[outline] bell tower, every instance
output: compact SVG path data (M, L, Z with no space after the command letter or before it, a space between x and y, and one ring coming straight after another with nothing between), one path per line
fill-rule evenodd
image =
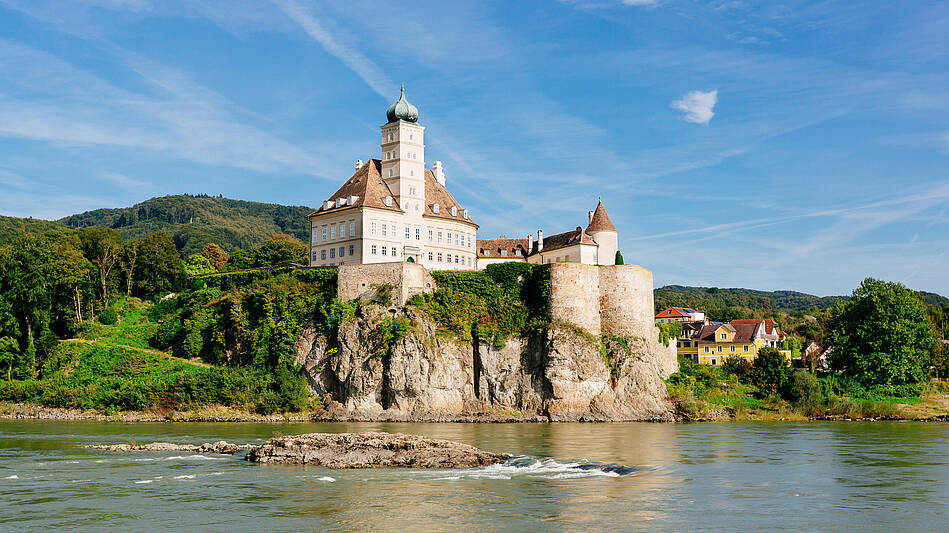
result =
M399 99L387 109L387 123L381 126L382 135L381 144L382 177L394 194L400 208L404 210L409 217L421 219L425 209L424 172L425 165L424 152L424 127L418 124L418 109L406 100L403 83Z

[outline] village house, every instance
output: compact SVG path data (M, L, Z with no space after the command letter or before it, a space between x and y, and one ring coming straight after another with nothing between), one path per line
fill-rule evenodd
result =
M753 360L761 348L768 347L778 348L781 342L786 339L786 335L772 319L746 319L734 320L728 323L709 323L703 314L688 308L669 308L655 315L658 323L661 314L663 318L689 314L686 310L695 311L691 316L697 317L701 315L702 320L691 321L665 320L667 322L681 322L683 330L676 341L678 355L686 357L696 363L720 366L727 357L735 356L749 360ZM779 349L789 359L791 351Z

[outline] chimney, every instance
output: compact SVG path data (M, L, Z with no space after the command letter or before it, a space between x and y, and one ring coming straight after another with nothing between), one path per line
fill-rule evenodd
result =
M527 240L527 248L526 252L528 256L529 255L534 252L533 251L533 236L529 234L528 233Z
M438 183L445 186L446 180L443 167L441 161L434 161L432 170L435 178Z
M594 210L593 212L592 210L588 212L588 225L592 223L593 218L594 214Z
M355 168L356 170L360 169L363 165L363 161L361 159L357 159L355 164Z
M537 244L537 251L542 253L543 249L543 231L539 229L537 233L538 237Z

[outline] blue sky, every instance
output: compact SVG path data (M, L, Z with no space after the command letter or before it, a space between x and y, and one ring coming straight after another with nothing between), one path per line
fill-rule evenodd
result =
M481 225L480 236L521 236L542 227L548 235L582 225L600 195L618 229L625 260L653 270L656 283L799 290L823 295L848 293L867 275L903 282L913 288L949 294L949 6L944 2L791 2L603 0L496 2L315 2L303 0L205 1L112 0L48 2L0 0L0 214L54 218L94 208L127 206L154 196L187 192L286 204L317 205L350 175L355 160L378 156L378 129L402 79L427 128L427 160L443 160L450 189Z

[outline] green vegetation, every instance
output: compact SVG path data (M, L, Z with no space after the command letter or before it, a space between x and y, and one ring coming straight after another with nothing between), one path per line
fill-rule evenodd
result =
M615 265L625 265L624 260L622 255L620 251L618 249L615 255Z
M835 347L828 358L831 368L852 377L864 387L880 387L888 389L919 383L927 378L927 370L933 359L937 342L936 334L925 305L918 295L901 284L867 278L854 292L851 301L837 303L831 310L827 339Z
M815 417L837 416L871 418L900 416L896 403L917 404L930 387L927 370L942 363L933 314L920 295L900 284L867 278L847 301L839 300L829 312L825 340L834 347L828 359L832 370L823 376L801 370L791 371L787 361L775 348L762 348L752 366L731 357L720 367L697 365L688 360L680 360L681 370L666 381L670 392L685 416L696 418L708 417L718 406L739 417ZM788 345L793 350L800 346Z
M213 243L229 253L261 244L275 234L288 234L302 240L308 239L309 227L306 217L313 209L303 206L286 206L229 199L204 195L175 195L154 198L127 208L95 210L66 217L59 222L73 228L94 227L115 229L124 239L139 238L157 232L169 233L183 258L201 252L207 244ZM1 244L4 231L0 228Z
M682 333L682 324L678 322L670 322L666 323L657 323L656 325L660 332L659 342L663 344L667 344L669 340L678 338Z
M12 242L16 237L26 234L37 234L52 231L58 231L65 230L66 226L58 222L44 220L40 219L8 217L0 215L0 246L6 245Z
M546 323L546 309L550 288L550 270L545 266L526 263L510 262L490 265L484 271L437 271L432 273L438 284L439 289L432 294L416 295L408 303L417 307L433 318L442 330L465 342L471 342L474 336L489 340L502 347L505 339L513 335L526 336Z

